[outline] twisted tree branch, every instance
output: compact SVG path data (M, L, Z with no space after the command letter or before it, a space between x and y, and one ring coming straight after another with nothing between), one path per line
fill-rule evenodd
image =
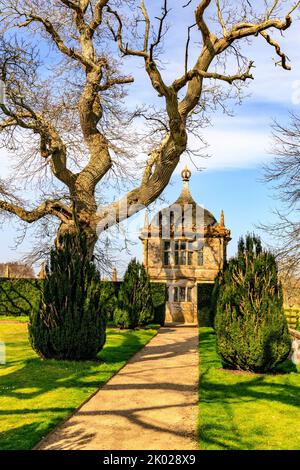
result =
M22 220L26 222L31 223L36 221L42 218L46 215L50 214L55 216L63 222L67 222L72 218L72 213L70 209L59 201L46 201L41 204L36 208L32 210L27 210L15 204L0 200L0 211L4 211L8 212L17 216Z

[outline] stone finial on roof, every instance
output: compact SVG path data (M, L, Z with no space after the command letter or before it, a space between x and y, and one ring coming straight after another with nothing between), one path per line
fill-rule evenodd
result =
M192 173L191 172L186 165L184 169L181 173L182 179L184 182L188 182L190 179Z
M112 282L117 282L117 270L118 269L114 268L112 274Z
M188 204L196 204L192 197L190 193L189 185L189 181L191 176L191 172L188 168L187 165L181 173L183 184L181 193L175 204L183 204L181 205Z
M6 266L5 272L5 276L6 278L10 278L10 269L8 263Z
M45 262L42 262L39 274L38 273L38 278L41 279L45 279L46 277Z
M225 211L221 210L220 223L221 226L224 227L225 227L225 223L224 212Z
M148 209L146 209L144 221L144 229L147 230L148 230L149 226L149 213Z

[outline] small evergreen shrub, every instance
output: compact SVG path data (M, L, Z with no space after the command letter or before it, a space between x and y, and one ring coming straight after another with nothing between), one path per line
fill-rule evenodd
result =
M50 256L50 265L46 267L46 276L44 283L42 297L39 308L35 309L30 316L29 331L29 339L34 350L43 358L48 358L74 360L91 360L96 358L97 354L103 347L106 337L106 320L105 315L101 309L101 290L100 277L94 265L90 260L88 255L86 239L84 235L71 235L67 234L61 240L61 250L52 249Z
M137 301L138 297L139 279L139 265L134 258L129 264L125 273L124 277L123 282L120 287L118 295L118 305L115 311L114 318L114 324L124 329L126 324L126 328L135 329L138 325L138 308Z
M164 326L165 322L165 311L167 291L167 287L165 283L151 283L151 290L152 300L154 308L154 315L153 322L154 324L158 324L162 326Z
M215 326L217 338L217 350L225 367L260 373L270 371L287 358L291 347L291 341L283 308L282 288L279 282L276 262L274 257L271 253L262 250L260 239L254 236L248 235L245 241L241 238L238 248L238 255L227 264L223 273L216 279L214 294L217 300L216 305L216 315Z
M152 296L151 285L149 276L143 264L140 265L139 281L139 285L137 302L138 312L138 326L144 326L152 322L154 318L154 308Z
M131 329L148 324L153 321L154 315L154 310L151 292L151 287L149 277L143 265L137 262L134 258L129 264L125 274L123 282L120 287L118 295L118 306L115 310L114 317L114 324L122 328L126 327Z
M118 293L119 287L119 283L108 281L101 281L100 285L101 299L101 314L105 314L108 323L112 323L114 316L114 312L117 306Z
M134 324L131 320L129 313L128 315L128 310L125 310L118 307L116 307L114 313L114 324L120 328L123 329L127 329L134 328Z

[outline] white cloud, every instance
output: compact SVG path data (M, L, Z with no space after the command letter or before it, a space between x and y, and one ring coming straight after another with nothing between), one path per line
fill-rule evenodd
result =
M255 166L268 158L267 149L269 144L269 140L265 133L256 132L249 130L220 130L217 128L209 130L206 136L210 144L209 151L212 157L203 161L203 166L209 169L247 168Z
M252 168L265 162L272 158L270 152L272 143L270 134L271 134L270 124L272 120L267 117L261 116L257 118L249 116L238 116L232 117L217 117L214 122L214 126L203 130L204 139L208 144L208 148L202 153L210 155L210 158L193 157L192 159L196 166L202 168L209 170L241 169ZM181 160L176 172L180 173L185 165L191 166L191 160L186 154ZM196 149L199 143L194 136L189 136L189 148Z
M269 145L268 137L264 134L246 131L229 131L213 129L207 133L210 144L208 152L211 156L210 158L204 158L192 159L197 166L209 170L243 169L252 168L265 162L271 157L267 150ZM180 173L186 164L191 167L189 156L184 156L177 168L176 172Z

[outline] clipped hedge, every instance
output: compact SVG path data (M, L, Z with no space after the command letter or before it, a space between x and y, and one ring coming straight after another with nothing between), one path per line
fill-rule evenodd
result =
M134 258L130 262L124 275L124 278L119 290L118 299L118 303L113 320L114 324L121 328L128 328L132 329L152 323L154 318L154 310L152 298L150 279L145 267Z
M26 279L28 278L14 279L0 278L0 315L11 315L15 316L28 315L35 308L39 305L42 285L43 281L38 279Z
M114 312L117 307L118 303L118 293L120 288L121 282L114 282L104 280L106 281L101 281L102 288L101 289L101 307L105 314L108 323L113 323Z
M15 316L28 315L39 304L42 286L44 281L39 279L14 279L0 278L0 315L11 315ZM122 283L123 282L101 281L105 286L105 289L102 289L102 295L101 302L105 311L107 320L110 324L113 322L114 311L117 307L118 292ZM154 318L152 323L163 326L165 321L166 287L166 283L151 283L151 290L154 307Z
M152 299L154 307L154 317L151 323L156 324L163 326L165 322L165 309L167 294L167 288L165 283L153 283L152 281L151 286ZM109 308L109 313L107 317L110 324L113 324L113 314L114 308L118 308L117 302L118 294L120 288L122 284L121 280L117 282L108 281L104 281L107 285L108 290L111 288L108 286L113 286L113 300L110 300L110 304L112 305L112 308ZM117 313L120 315L121 311ZM113 309L113 305L115 306Z

